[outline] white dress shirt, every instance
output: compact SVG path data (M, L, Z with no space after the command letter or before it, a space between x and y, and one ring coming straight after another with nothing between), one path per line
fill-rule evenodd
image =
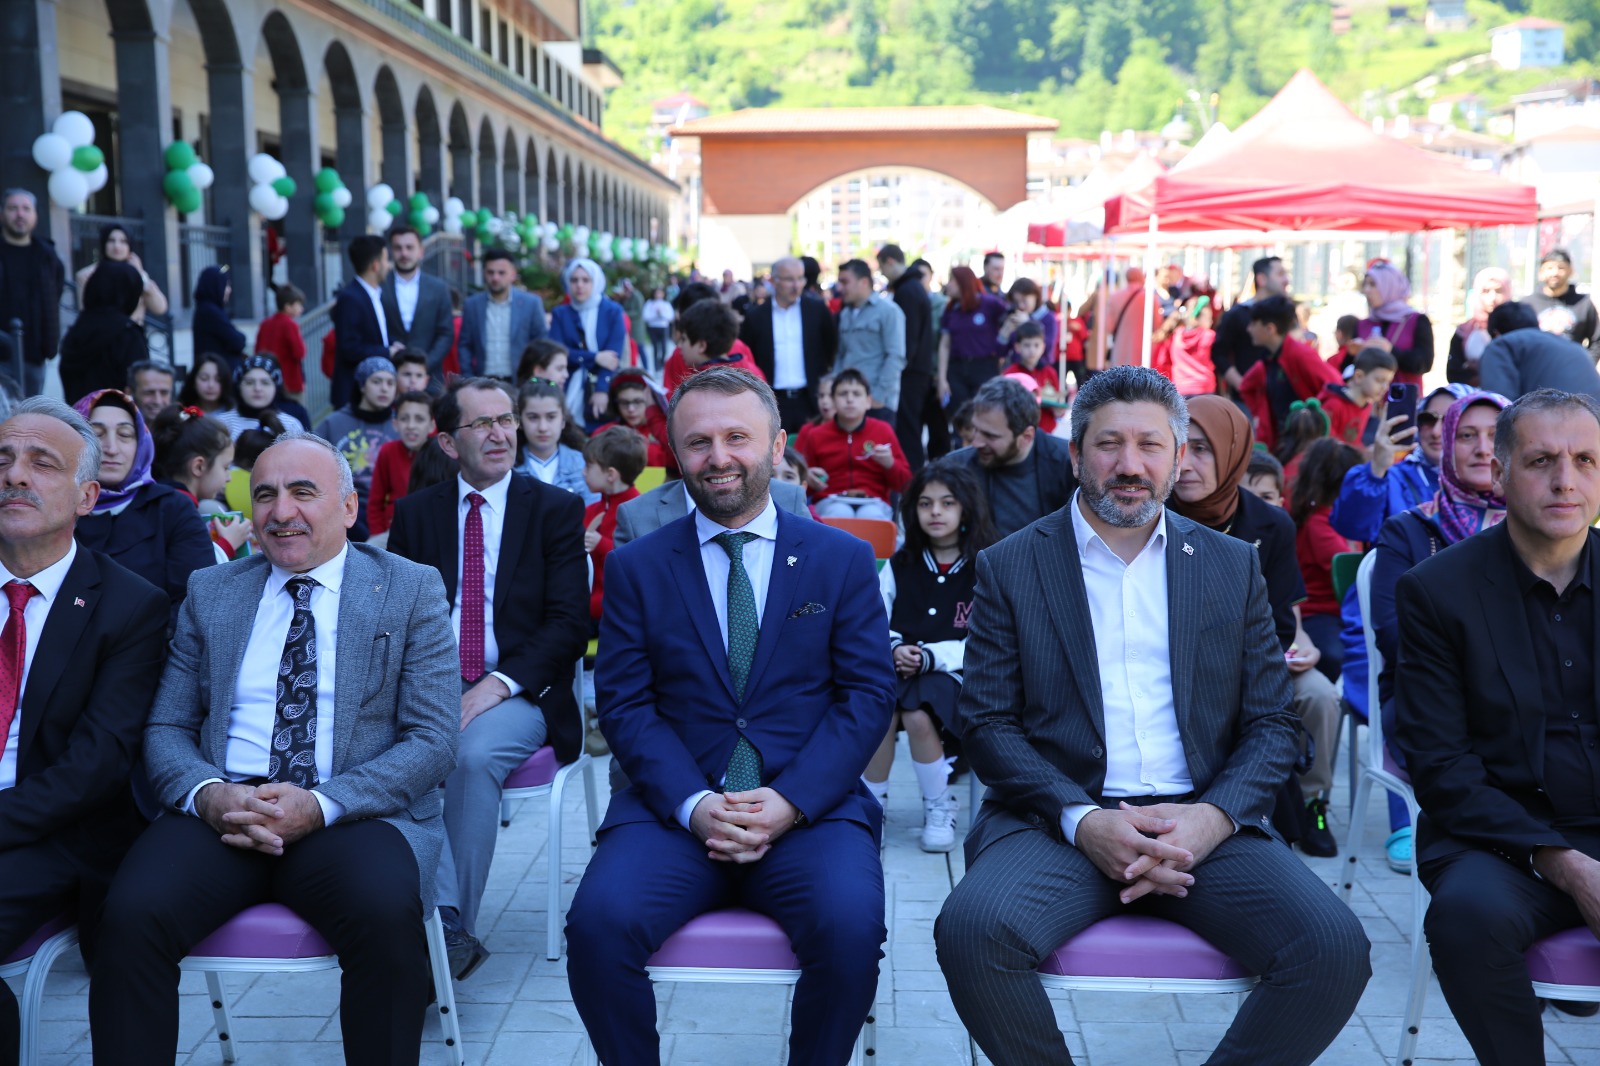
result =
M38 592L28 600L23 610L25 635L23 675L18 680L17 707L0 753L0 791L16 785L18 771L19 741L22 725L22 703L33 660L51 608L54 604L78 550L74 539L62 558L28 579L19 579L0 566L0 586L19 580L27 580ZM6 618L0 620L1 627L9 617L9 605L0 604L6 612Z
M772 388L777 389L804 389L807 385L800 300L798 298L788 309L783 308L774 300L771 305L774 359Z
M1164 508L1148 542L1130 565L1110 549L1082 513L1081 492L1074 494L1071 510L1094 635L1102 693L1106 736L1106 772L1102 797L1169 796L1191 792L1194 788L1177 722L1172 686L1166 554L1167 526ZM1092 804L1073 804L1064 809L1061 821L1066 838L1073 844L1080 819L1098 808Z
M421 271L419 267L408 280L397 271L393 274L395 298L401 322L408 333L411 329L420 292Z
M254 616L231 701L223 768L229 780L238 781L267 776L277 709L278 669L294 614L294 597L285 590L289 579L300 575L272 565ZM345 562L349 547L343 548L337 556L304 574L317 582L309 598L316 640L317 671L315 764L319 781L332 777L338 619ZM313 789L327 825L333 825L344 812L342 805ZM201 788L222 778L210 778L195 786L185 800L184 811L195 814L194 800Z
M364 278L358 277L356 279L368 296L372 304L378 323L383 344L387 347L390 343L387 330L386 313L382 303L382 296L381 289L370 285Z
M524 447L524 454L527 466L534 477L545 484L554 486L559 470L560 455L559 448L547 459L542 459Z
M728 644L728 606L727 587L732 561L725 548L713 538L725 532L734 532L694 508L690 497L705 575L725 651ZM755 534L755 539L744 543L742 558L752 589L759 625L763 617L774 558L778 521L776 504L769 496L766 508L738 531ZM709 790L700 790L681 804L677 813L679 823L688 830L693 811L704 796L712 794Z
M459 646L461 621L461 591L464 566L465 524L471 509L467 496L476 491L486 500L480 509L484 543L484 650L486 670L504 683L513 698L523 693L523 687L506 675L497 670L499 650L494 629L494 592L505 519L508 493L512 472L508 472L501 480L481 490L474 489L458 473L457 478L458 499L457 532L463 551L458 553L456 583L457 596L451 612L452 627Z
M498 302L491 297L487 301L485 320L483 373L489 376L504 377L512 376L511 332L512 300L508 292L506 300Z

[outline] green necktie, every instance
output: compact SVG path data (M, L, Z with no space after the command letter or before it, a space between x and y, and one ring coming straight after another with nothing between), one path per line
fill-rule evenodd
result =
M728 555L730 563L727 590L728 667L737 697L743 699L759 635L759 625L754 594L742 557L744 545L757 537L748 532L726 532L714 538ZM743 792L762 787L762 769L760 753L741 735L736 745L726 771L724 788L726 792Z

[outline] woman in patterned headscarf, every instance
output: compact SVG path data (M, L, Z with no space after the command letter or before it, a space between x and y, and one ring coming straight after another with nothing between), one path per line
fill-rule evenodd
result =
M1416 384L1420 389L1423 375L1431 369L1434 356L1434 344L1431 324L1427 316L1410 306L1411 287L1406 275L1386 260L1378 259L1369 264L1361 289L1369 304L1369 313L1358 325L1357 336L1365 346L1380 347L1392 352L1398 364L1395 382Z

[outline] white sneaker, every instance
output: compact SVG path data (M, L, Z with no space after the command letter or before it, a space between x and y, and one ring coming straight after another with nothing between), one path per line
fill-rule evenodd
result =
M950 852L957 842L955 833L958 803L956 796L948 791L940 799L924 800L924 823L920 840L921 849L928 852Z

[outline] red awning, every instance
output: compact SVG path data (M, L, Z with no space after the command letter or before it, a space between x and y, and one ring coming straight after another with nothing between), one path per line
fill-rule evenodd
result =
M1431 228L1533 224L1538 216L1535 188L1469 169L1446 157L1377 134L1331 93L1310 71L1302 69L1261 111L1244 123L1212 157L1194 166L1158 176L1144 186L1107 200L1105 229L1109 233L1143 232L1154 214L1161 232L1193 232L1234 229L1271 230L1368 230L1413 231Z

